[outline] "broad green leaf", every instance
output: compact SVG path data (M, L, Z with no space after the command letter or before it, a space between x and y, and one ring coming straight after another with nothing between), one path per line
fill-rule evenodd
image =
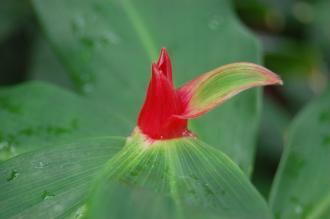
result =
M101 219L105 218L136 219L163 219L176 218L178 213L176 210L174 201L168 196L158 192L153 192L152 190L141 187L129 187L124 184L120 184L107 181L101 184L98 184L98 189L94 193L88 205L85 205L85 218Z
M209 72L203 74L199 77L189 82L179 89L180 94L185 97L184 100L187 105L187 110L183 113L182 117L187 118L192 118L197 117L212 109L240 92L253 87L278 84L282 84L281 79L276 74L261 66L251 63L234 63L217 68Z
M256 39L249 34L241 25L233 13L229 1L225 0L187 1L168 0L161 3L157 1L147 0L141 2L129 0L97 0L93 1L85 0L33 0L34 7L50 41L70 73L73 80L79 89L92 99L108 103L105 107L110 106L114 109L120 111L125 117L134 122L142 103L151 69L151 62L156 59L161 47L166 47L173 58L173 71L177 84L182 84L200 74L223 64L240 61L260 62L260 49ZM219 109L191 123L191 127L205 142L220 148L227 154L247 173L251 173L254 154L255 137L259 118L260 104L260 97L257 91L253 90L245 93L225 104Z
M128 135L132 125L123 117L103 108L101 104L92 104L76 95L64 90L48 84L40 82L31 82L14 87L0 88L0 119L1 123L0 132L0 160L4 160L23 152L49 145L57 145L62 142L73 142L85 137L116 135Z
M124 139L105 137L93 138L77 141L77 143L43 149L33 152L26 153L9 160L0 165L0 218L51 218L62 217L73 214L79 214L79 208L84 202L92 179L96 176L98 171L103 169L104 164L118 151L124 143ZM74 213L75 209L78 212Z
M93 194L90 203L87 207L90 212L90 218L156 218L155 215L161 215L165 218L253 218L271 218L271 214L265 202L236 164L231 161L228 157L217 149L211 147L195 138L191 137L161 141L156 141L151 144L142 136L137 128L122 150L107 163L104 173L100 175L94 186ZM116 186L109 182L110 179L121 184ZM138 188L129 191L129 186ZM148 201L150 206L146 208Z
M293 219L297 218L316 219L324 219L330 217L329 211L330 207L330 174L329 170L330 162L330 91L326 94L310 104L300 113L291 126L288 136L288 140L271 192L270 203L273 209L276 218L288 218Z

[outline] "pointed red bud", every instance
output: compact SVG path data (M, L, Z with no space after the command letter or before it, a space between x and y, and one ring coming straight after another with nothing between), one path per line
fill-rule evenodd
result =
M181 101L174 87L172 79L172 71L171 62L166 49L162 49L159 59L157 64L152 64L152 76L149 85L145 101L138 119L138 125L144 134L153 139L166 139L184 136L187 132L187 120L175 117L175 115L180 115L184 109Z

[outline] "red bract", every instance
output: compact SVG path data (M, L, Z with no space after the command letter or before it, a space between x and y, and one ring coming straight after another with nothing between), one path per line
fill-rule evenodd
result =
M145 101L138 119L138 125L144 134L153 139L169 139L188 135L189 133L187 129L187 119L181 119L176 116L180 115L184 112L185 108L181 99L173 84L172 75L172 70L171 61L165 47L162 50L157 64L153 63L152 66L152 76L149 85Z
M242 91L252 87L276 84L282 84L281 80L276 74L261 66L251 63L239 63L229 64L215 69L200 76L177 89L173 85L171 61L165 48L163 48L160 55L158 62L152 64L152 75L147 92L146 98L138 119L138 126L143 133L150 138L155 140L177 138L191 135L187 128L187 120L198 117Z

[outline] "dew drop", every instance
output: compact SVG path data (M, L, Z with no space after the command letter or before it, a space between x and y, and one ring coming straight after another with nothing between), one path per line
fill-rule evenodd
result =
M294 197L291 197L290 200L291 201L293 205L293 209L295 214L299 215L303 214L303 211L304 209L300 202L298 198Z
M296 205L294 209L294 210L297 215L301 215L303 210L302 206L300 205Z
M55 197L55 194L50 192L46 190L42 192L41 197L44 201L45 200Z
M85 20L83 16L75 16L77 17L73 17L75 18L73 19L71 27L72 27L72 31L77 34L81 34L82 33L85 26Z
M219 29L219 28L222 24L223 22L223 18L221 16L217 15L213 15L209 21L208 22L208 26L211 30L215 31L215 30Z
M6 160L15 156L17 153L16 154L16 149L13 144L11 144L7 141L2 141L4 142L0 142L0 160Z
M83 205L77 209L73 216L74 219L80 219L84 218L85 214L86 216L87 210L87 206L85 205Z
M11 181L15 179L19 174L17 170L12 170L9 177L8 176L7 181Z
M43 168L48 166L50 164L48 162L44 161L32 161L32 164L34 168Z
M214 192L210 187L208 183L204 183L206 184L203 184L204 189L206 194L210 196L215 196L215 193Z
M84 83L83 90L83 91L85 94L90 93L93 91L94 87L95 86L91 83L86 83L85 85Z
M55 212L62 212L64 208L63 207L62 205L54 205L54 207L53 207Z
M95 77L96 76L89 72L81 72L78 76L77 74L76 80L80 89L80 90L83 94L87 94L93 91L94 87Z
M109 31L105 33L101 36L101 40L102 44L119 44L121 41L121 39L118 34L117 34L113 32Z

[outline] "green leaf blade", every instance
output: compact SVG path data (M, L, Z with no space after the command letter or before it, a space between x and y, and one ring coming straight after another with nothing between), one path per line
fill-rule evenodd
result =
M152 218L152 215L169 214L173 218L272 218L271 213L266 203L237 165L232 162L229 158L217 149L213 148L198 140L190 137L164 141L159 141L149 144L137 131L128 140L122 151L109 161L104 172L95 183L89 204L90 217L95 219L94 214L99 218L116 217L123 215L130 219L141 209L147 200L154 201L151 208L139 214L141 218ZM124 193L115 192L118 190ZM100 204L107 203L107 205Z
M124 118L108 109L104 109L102 104L93 104L74 94L49 84L41 82L28 82L28 83L12 87L0 88L0 118L1 122L0 133L0 160L4 160L22 153L43 147L61 144L64 142L75 142L81 138L97 136L108 136L127 135L133 125Z
M104 164L119 150L123 143L123 139L111 138L96 138L85 140L75 143L36 151L23 154L0 164L0 204L1 202L0 215L1 218L53 218L69 214L74 210L84 203L91 182L99 170L102 170Z
M294 121L290 129L288 142L283 155L271 192L270 203L277 218L297 218L320 219L329 217L330 195L330 175L328 169L330 165L330 141L328 141L330 133L330 94L329 92L307 106Z

